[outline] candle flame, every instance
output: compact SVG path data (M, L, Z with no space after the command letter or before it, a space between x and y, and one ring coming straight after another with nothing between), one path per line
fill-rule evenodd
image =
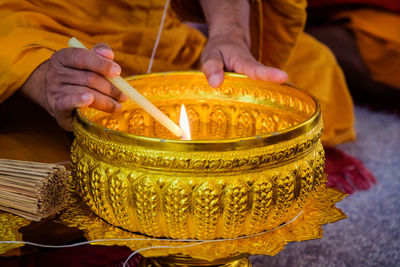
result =
M182 140L191 140L191 135L190 130L189 123L186 110L184 105L182 104L181 108L180 119L180 126L184 133L182 137L181 136Z

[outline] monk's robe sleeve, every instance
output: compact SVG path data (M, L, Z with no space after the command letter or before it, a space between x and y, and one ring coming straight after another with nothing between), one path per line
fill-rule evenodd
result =
M16 1L0 1L5 3L0 4L0 99L0 103L6 99L19 89L34 70L42 63L51 57L54 51L61 49L68 40L68 38L57 34L61 26L49 17L40 13L36 8L26 1Z
M347 10L335 14L334 18L338 20L346 20L346 25L354 34L362 58L374 80L400 90L400 77L399 73L400 67L400 13L390 12L383 10L368 8L361 8L363 9ZM395 0L392 5L395 6ZM400 1L398 5L400 6Z

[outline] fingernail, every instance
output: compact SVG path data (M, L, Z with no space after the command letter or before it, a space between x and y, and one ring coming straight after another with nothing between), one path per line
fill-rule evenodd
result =
M122 108L121 104L117 102L115 102L115 107L114 112L119 112Z
M108 53L109 49L101 47L102 48L99 48L95 49L95 52L99 54L104 54Z
M113 77L118 76L119 76L121 72L121 68L117 63L113 63L111 69L111 74Z
M81 98L85 103L91 101L93 97L90 93L86 93L82 95Z
M128 100L128 96L126 94L122 93L121 92L120 98L120 102L124 102Z
M102 47L100 48L95 49L95 53L102 56L112 60L114 56L114 55L113 51L107 48Z
M219 75L215 74L211 75L208 81L209 81L210 86L214 87L214 88L218 87L221 83L221 77Z
M81 107L89 106L93 101L93 95L89 93L84 93L86 94L81 95L81 98L82 102L78 105Z
M288 74L285 72L280 70L276 70L276 75L281 82L286 82L288 78Z

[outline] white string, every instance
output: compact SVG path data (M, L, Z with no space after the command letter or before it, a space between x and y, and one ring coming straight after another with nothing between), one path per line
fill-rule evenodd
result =
M145 250L161 248L185 248L194 246L205 243L203 242L196 242L198 243L187 244L189 245L177 246L158 246L146 247L133 252L125 261L123 265L123 267L127 267L126 266L132 257L140 252L141 252Z
M110 239L99 239L87 241L80 242L66 245L48 245L36 243L25 241L0 241L0 244L19 244L30 245L38 247L49 248L68 248L80 246L94 243L107 242L137 241L162 241L185 242L197 242L191 244L180 246L156 246L146 247L135 251L128 257L124 263L123 267L127 266L126 265L132 257L142 251L151 249L164 248L174 249L175 248L184 248L198 245L208 243L212 243L228 241L232 241L244 239L254 237L268 233L274 231L290 224L296 220L303 212L303 210L291 220L288 222L278 226L278 227L258 233L250 235L237 237L233 238L223 239L203 240L193 239L160 239L154 238L144 239L132 238Z
M53 164L60 165L67 165L71 163L70 161L60 161L62 162L57 162Z
M148 68L147 73L148 75L151 71L155 55L160 39L162 31L166 16L170 0L166 0L160 26L158 32L158 33L155 44L154 45Z

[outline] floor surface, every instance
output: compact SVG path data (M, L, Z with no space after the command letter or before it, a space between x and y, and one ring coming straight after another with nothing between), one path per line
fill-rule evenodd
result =
M348 215L347 219L323 227L324 231L323 239L292 243L288 244L285 249L273 257L260 255L252 256L251 260L254 267L274 266L272 267L311 266L335 267L340 266L400 266L400 117L396 115L373 111L363 107L356 107L355 111L356 119L357 141L340 145L340 149L361 160L377 179L379 183L367 191L357 191L336 205Z

